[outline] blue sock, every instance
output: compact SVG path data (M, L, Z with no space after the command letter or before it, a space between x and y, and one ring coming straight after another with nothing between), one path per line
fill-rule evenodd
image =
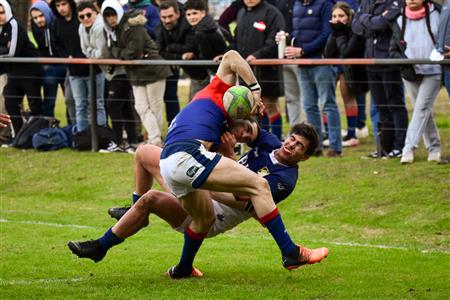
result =
M261 126L264 130L269 131L270 127L269 129L269 119L267 114L265 113L261 119Z
M278 245L283 255L287 255L291 253L296 250L297 246L291 239L285 228L284 224L278 211L278 208L275 208L272 212L261 218L260 217L260 222L264 224L272 235L274 239Z
M269 120L271 131L274 135L278 137L279 140L282 140L282 118L280 113L275 114L277 115L272 116Z
M347 127L348 125L347 137L352 138L356 138L356 132L355 132L357 121L357 116L347 116Z
M139 195L135 192L133 192L132 197L133 204L134 204L138 201L141 196L142 195Z
M100 239L98 239L99 242L104 249L107 250L114 246L123 242L124 240L116 236L112 231L112 227L110 227Z
M194 258L200 247L207 233L199 234L194 232L186 225L184 232L184 244L181 257L179 262L177 266L182 272L191 272L193 265Z

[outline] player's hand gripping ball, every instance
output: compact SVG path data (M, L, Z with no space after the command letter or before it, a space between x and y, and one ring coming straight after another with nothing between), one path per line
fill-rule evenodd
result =
M249 117L253 106L254 106L254 101L253 96L251 92L247 87L243 86L233 86L226 91L223 97L223 101L224 107L228 114L230 118L235 119L245 119Z

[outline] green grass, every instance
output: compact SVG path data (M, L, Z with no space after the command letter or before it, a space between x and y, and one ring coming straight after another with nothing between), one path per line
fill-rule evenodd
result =
M194 264L205 273L205 278L173 281L164 276L164 272L179 259L183 238L155 216L151 216L151 225L109 252L106 258L98 264L75 257L66 246L67 241L97 238L115 222L106 214L107 207L129 203L133 189L133 156L126 154L104 154L66 150L44 153L0 148L0 299L289 299L450 299L450 165L440 165L426 162L426 153L422 149L416 154L417 160L413 165L401 166L397 160L369 160L360 158L373 149L371 139L365 139L360 147L347 150L343 159L313 158L301 164L299 182L294 193L279 207L290 234L297 241L311 247L328 246L331 254L323 263L288 272L282 269L279 251L267 231L252 219L228 233L205 241ZM448 100L441 94L436 115L442 136L444 156L449 156L450 126ZM59 227L55 224L91 226L86 228Z

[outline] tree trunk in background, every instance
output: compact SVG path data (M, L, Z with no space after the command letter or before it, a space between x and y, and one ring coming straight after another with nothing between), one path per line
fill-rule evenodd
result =
M28 12L31 5L31 0L12 0L14 1L9 1L12 5L13 13L14 17L23 23L24 25L28 26L29 14Z

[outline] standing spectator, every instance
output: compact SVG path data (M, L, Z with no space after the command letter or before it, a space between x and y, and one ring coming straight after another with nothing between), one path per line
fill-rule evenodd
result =
M440 53L444 55L445 58L450 59L450 0L444 0L443 4L440 18L438 35L437 40L437 49ZM444 81L445 86L450 99L450 65L443 65Z
M129 0L128 3L124 7L124 11L130 11L134 10L144 15L146 18L145 28L150 37L155 41L157 36L155 32L156 27L159 25L159 17L158 10L156 6L152 4L150 0Z
M364 53L364 38L353 33L351 29L351 21L354 13L350 5L346 2L340 2L336 3L333 7L332 12L332 17L330 21L332 28L332 33L329 37L323 54L327 58L354 58L363 57ZM363 67L356 65L349 66L341 65L338 68L338 77L341 94L344 103L347 121L347 134L343 139L343 146L357 146L359 142L356 136L356 131L358 111L357 101L355 96L367 92L368 87L366 81L366 73Z
M190 28L176 0L169 0L161 3L159 7L159 10L161 25L157 34L157 42L160 50L160 54L164 59L171 60L181 60L183 53L194 51L196 45L188 45L185 38ZM178 93L179 66L171 66L171 68L173 75L167 78L164 99L166 107L166 117L169 124L170 124L173 118L177 115L180 110L179 104Z
M51 3L51 7L56 17L55 26L55 37L57 42L59 54L63 57L82 58L86 58L81 48L80 34L79 31L80 24L77 15L75 0L56 0ZM71 87L75 101L76 119L76 130L79 132L87 130L89 126L88 109L89 98L91 93L89 78L89 67L86 65L79 65L73 64L69 66L69 78ZM104 87L104 83L102 79L100 83L97 79L97 124L100 126L106 126L106 116L103 97ZM83 15L83 19L90 25L84 27L91 27L94 22L91 18L95 16L95 9L87 15ZM94 68L96 79L102 77L100 69L96 65Z
M39 0L32 5L30 9L30 15L32 19L31 27L33 36L36 42L41 57L58 57L58 53L56 51L53 29L55 17L47 2L43 0ZM43 66L44 70L43 85L43 110L45 116L54 117L55 104L57 95L58 85L64 90L64 85L67 71L67 67L65 65L57 64L47 64Z
M244 0L244 7L239 10L237 14L237 23L235 41L236 42L235 49L249 62L256 59L267 58L277 58L277 47L275 41L275 36L277 32L284 29L284 21L280 12L272 5L262 0ZM263 126L269 127L273 134L281 140L282 132L282 120L278 105L278 97L283 95L281 80L281 67L277 66L255 67L255 73L262 90L262 98L266 108L266 122L263 121Z
M136 149L138 141L138 133L135 125L134 118L135 117L134 100L132 97L132 88L126 75L125 66L115 65L113 66L107 66L104 72L107 83L107 91L108 97L106 102L107 104L108 112L111 118L112 128L115 134L117 145L115 142L111 142L107 149L100 150L103 152L124 152L133 153ZM104 31L106 38L107 53L105 54L107 58L113 46L116 36L113 30L108 26L104 26ZM123 136L123 132L124 128L127 134L127 142L124 141Z
M321 109L325 114L328 121L328 131L329 135L330 149L327 154L328 157L340 157L342 152L341 127L339 110L336 103L335 91L336 77L336 70L332 66L303 66L299 68L300 81L302 102L307 116L307 121L312 124L320 135L320 144L317 155L321 155L323 147L322 139L322 134ZM332 31L329 21L331 17L332 2L327 0L317 0L307 1L295 1L293 13L293 30L290 37L293 45L286 47L285 56L289 58L320 58L325 47L328 37ZM281 38L277 34L277 41Z
M404 164L413 162L414 158L414 150L417 149L421 138L423 136L425 146L429 152L428 161L440 161L440 140L438 130L434 121L433 116L432 108L440 88L442 70L440 65L409 65L401 69L401 73L405 87L413 105L413 111L412 118L407 131L405 145L402 152L401 163ZM429 57L431 53L436 47L436 40L439 23L439 13L434 5L427 0L406 0L406 4L403 8L402 13L393 25L393 36L391 41L390 56L396 58L425 59Z
M184 4L185 15L191 29L186 38L189 43L196 45L196 49L192 52L183 53L182 58L184 60L200 59L209 60L216 59L225 53L227 49L225 40L218 26L212 18L207 12L207 6L203 0L189 0ZM193 67L185 67L184 70L191 78L190 95L190 100L200 90L204 88L210 82L210 74L215 73L215 68Z
M110 56L119 59L133 60L134 59L149 59L147 60L163 59L158 53L157 45L150 37L145 30L146 18L138 12L128 12L124 14L123 9L116 0L106 0L102 6L102 12L105 23L105 28L110 34L113 42L110 48ZM162 124L163 126L162 114L163 98L166 78L172 75L168 66L164 66L142 65L143 66L126 66L126 72L132 86L135 100L135 107L148 134L148 142L153 145L162 146Z
M283 78L285 99L287 115L287 118L291 127L296 124L300 123L302 110L301 99L300 81L298 69L298 65L283 65ZM278 1L274 1L274 5L278 8L284 18L285 24L285 32L292 32L292 25L293 7L296 0L280 0Z
M408 123L408 119L400 73L397 66L393 66L376 65L367 67L370 92L374 98L375 104L379 113L379 125L378 129L381 135L381 145L377 145L381 152L370 155L375 157L386 156L390 158L400 157L405 140ZM379 1L373 0L362 0L361 5L358 10L352 23L352 30L357 34L366 38L365 48L365 58L389 58L389 45L392 34L391 24L400 13L400 9L399 2L395 0Z
M26 94L32 116L42 115L43 107L41 93L43 69L40 64L25 64L13 63L7 65L8 81L4 90L6 110L11 117L11 120L15 134L19 132L23 124L21 112L21 105ZM39 57L39 52L31 42L28 37L26 28L16 20L13 16L10 4L5 0L0 0L0 25L1 29L0 38L0 56L19 57Z
M83 1L78 4L77 11L77 15L80 25L78 29L78 33L80 40L81 50L86 57L95 59L105 58L107 53L105 37L103 31L103 20L100 16L99 18L97 9L93 2L87 1ZM98 72L98 66L94 66L96 72L95 76L96 90L97 114L98 124L101 126L106 126L106 113L104 100L105 82L105 78L103 72ZM85 94L81 103L76 102L77 114L77 121L79 115L87 118L88 114L89 101ZM87 90L90 97L91 94L90 85L90 78L82 78L76 80L78 85L84 86L81 90Z

